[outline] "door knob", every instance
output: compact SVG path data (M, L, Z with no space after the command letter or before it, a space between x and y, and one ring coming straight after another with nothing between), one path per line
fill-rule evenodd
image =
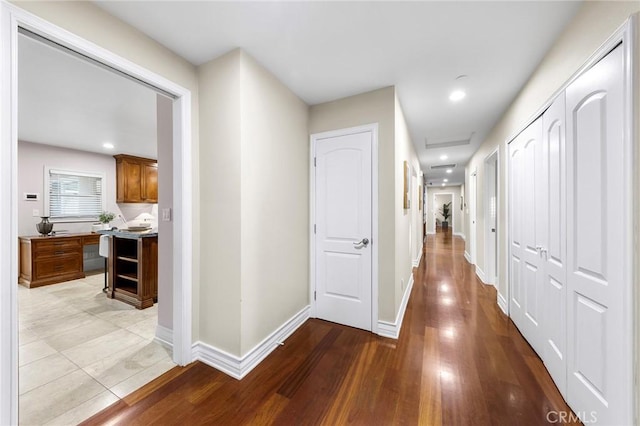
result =
M357 242L353 242L353 245L356 246L364 246L364 247L368 246L369 242L369 239L367 238L363 238L361 241Z

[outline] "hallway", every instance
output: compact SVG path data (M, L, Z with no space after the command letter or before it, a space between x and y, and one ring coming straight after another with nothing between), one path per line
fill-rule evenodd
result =
M495 289L481 283L463 257L465 241L446 232L428 236L423 258L415 273L415 281L399 340L382 338L367 332L314 319L308 321L243 380L238 381L199 362L184 368L176 368L88 420L86 424L114 423L135 425L156 424L289 424L436 425L537 425L557 422L569 410L541 362L510 321L497 307Z

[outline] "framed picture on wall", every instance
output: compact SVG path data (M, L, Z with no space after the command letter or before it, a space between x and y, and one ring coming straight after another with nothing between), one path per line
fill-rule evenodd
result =
M404 160L403 165L404 184L403 209L409 209L411 202L410 198L411 192L410 193L411 179L411 171L408 162Z

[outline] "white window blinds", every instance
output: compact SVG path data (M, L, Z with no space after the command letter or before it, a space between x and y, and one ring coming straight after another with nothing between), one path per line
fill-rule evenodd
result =
M57 170L53 169L48 169L46 176L48 179L48 214L53 219L76 219L95 220L103 210L104 197L103 190L103 184L104 176L100 174Z

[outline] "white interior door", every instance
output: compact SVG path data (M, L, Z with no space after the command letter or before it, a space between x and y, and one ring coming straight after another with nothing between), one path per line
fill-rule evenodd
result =
M474 170L470 177L470 192L469 196L470 216L470 230L469 253L472 265L476 263L476 207L477 209L476 200L476 196L477 174Z
M541 219L543 220L541 238L543 269L543 292L542 315L544 334L544 347L541 355L546 367L561 393L566 399L566 274L566 168L565 145L565 96L563 92L543 115L543 169L544 179L547 190L543 192L544 199L541 206L544 210Z
M623 50L620 45L570 85L566 90L567 140L566 146L567 164L567 219L568 359L567 401L575 412L594 412L599 424L632 424L632 394L631 325L630 272L631 264L629 248L632 230L630 216L630 174L629 165L630 149L624 138L624 67Z
M512 286L510 307L514 322L537 353L541 356L543 347L542 306L543 268L541 254L541 243L544 230L544 194L546 190L543 168L542 119L538 118L510 144L511 160L510 170L511 176L511 243L511 260Z
M495 286L497 282L497 262L498 258L497 247L497 153L494 153L489 159L485 161L485 174L486 178L485 193L485 200L484 204L485 212L485 269L486 279L488 283Z
M315 248L316 316L322 319L367 330L372 330L372 252L371 248L372 228L372 147L373 135L371 130L315 139L315 146L315 209L316 229Z

